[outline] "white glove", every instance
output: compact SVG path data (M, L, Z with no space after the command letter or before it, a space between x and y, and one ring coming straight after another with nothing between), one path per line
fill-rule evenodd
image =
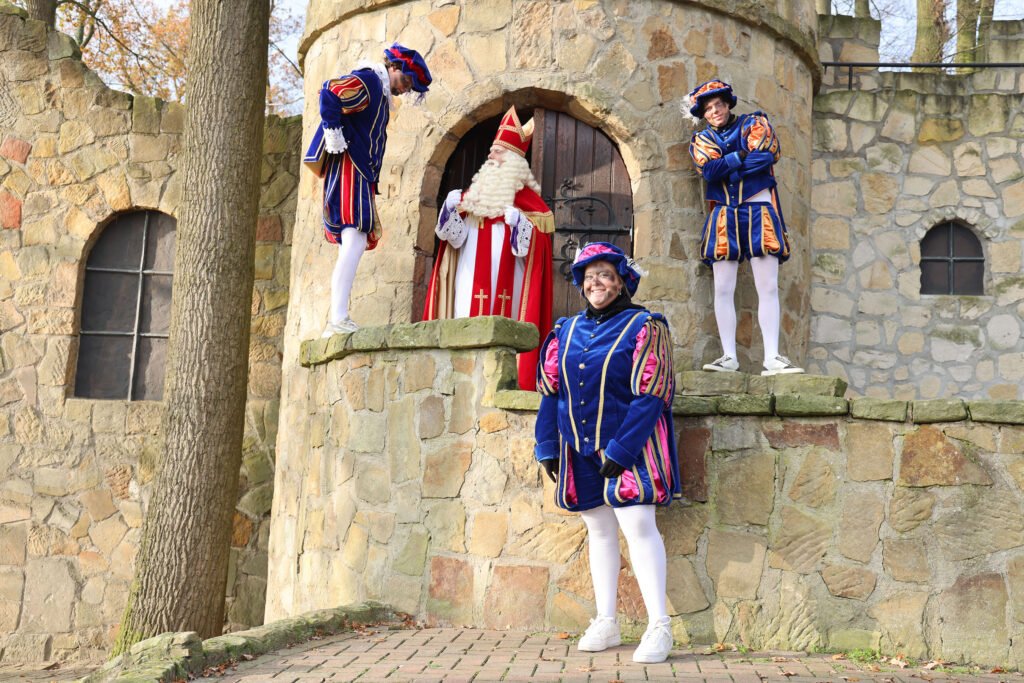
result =
M454 211L461 199L462 195L462 189L456 189L449 192L444 202L443 208L448 211Z
M435 232L439 239L446 241L453 247L457 249L462 247L468 235L468 228L456 208L461 198L461 190L454 190L447 195L441 210Z
M520 210L514 207L507 207L505 211L504 218L505 224L510 228L509 244L514 256L519 257L525 257L528 253L532 237L533 227L532 223L527 219L523 215Z

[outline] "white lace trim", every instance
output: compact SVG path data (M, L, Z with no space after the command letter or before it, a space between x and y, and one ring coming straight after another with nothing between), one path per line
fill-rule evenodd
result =
M337 128L333 129L324 127L323 132L325 151L332 154L341 154L347 150L347 141L344 136L344 132L342 128Z

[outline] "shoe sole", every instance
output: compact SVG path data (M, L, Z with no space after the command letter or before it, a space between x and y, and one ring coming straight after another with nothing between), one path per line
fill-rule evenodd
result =
M621 645L621 638L607 644L602 648L586 648L578 645L578 651L589 652L599 652L603 651L612 647L616 647Z
M715 366L708 365L704 365L702 369L705 371L722 372L733 373L738 372L738 368L736 369L732 369Z
M786 374L800 374L804 373L804 369L783 369L781 370L766 370L761 372L761 376L772 376Z
M667 660L668 656L667 653L664 657L660 658L652 657L638 657L634 655L633 661L637 663L649 663L653 664L657 663L661 663Z

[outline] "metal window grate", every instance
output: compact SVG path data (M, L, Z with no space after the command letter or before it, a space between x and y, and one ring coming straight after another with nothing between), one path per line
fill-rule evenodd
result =
M956 222L948 221L934 226L921 240L921 295L984 295L984 256L981 243L969 228Z
M132 400L158 400L162 398L164 362L169 331L169 313L173 265L174 218L154 211L140 211L121 215L106 227L91 251L86 264L75 396L88 398Z

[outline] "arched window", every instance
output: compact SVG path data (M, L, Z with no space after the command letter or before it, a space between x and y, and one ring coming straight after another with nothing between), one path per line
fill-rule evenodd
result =
M154 211L136 211L119 216L105 228L90 252L86 263L78 357L75 385L75 396L87 398L131 400L160 400L162 396L170 317L176 221L173 217Z
M958 222L948 221L938 224L929 231L920 242L921 260L921 294L946 295L984 295L984 256L981 243L970 229Z
M521 120L535 119L535 134L527 158L541 187L541 195L554 212L556 231L553 240L553 319L575 313L583 307L582 299L570 282L569 269L576 251L582 243L599 240L613 242L632 255L633 202L630 180L621 156L614 144L603 132L584 123L565 113L538 108L521 107L518 111ZM439 187L438 207L451 189L468 187L473 176L486 159L500 123L501 115L478 124L463 137L448 161ZM419 315L432 268L432 257L425 265L422 283L418 288L414 301L415 315Z

